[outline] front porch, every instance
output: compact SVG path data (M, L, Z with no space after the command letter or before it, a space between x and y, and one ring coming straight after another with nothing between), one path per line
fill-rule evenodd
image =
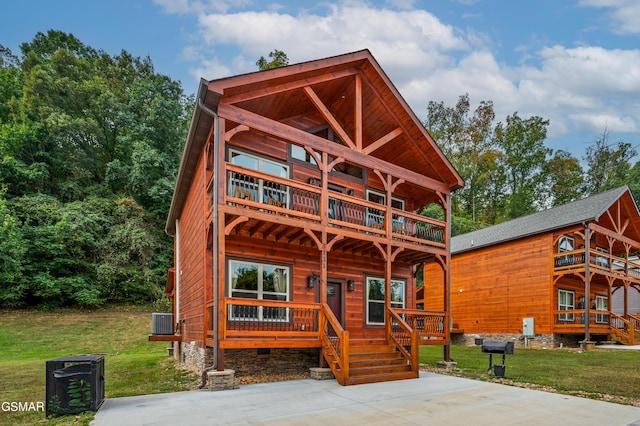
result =
M344 329L328 305L320 303L297 303L282 301L224 298L225 321L220 325L223 332L223 338L219 343L220 349L314 348L319 348L324 359L341 385L375 382L417 377L419 367L418 350L419 345L443 345L447 343L444 327L445 321L445 312L438 312L403 309L387 309L385 329L367 339L352 339L348 330ZM213 330L209 330L210 342L213 343Z
M621 316L609 311L597 311L580 309L578 310L564 310L554 312L554 323L553 332L567 334L586 334L588 325L588 333L595 335L605 335L610 339L626 345L633 345L640 344L640 313L632 314Z

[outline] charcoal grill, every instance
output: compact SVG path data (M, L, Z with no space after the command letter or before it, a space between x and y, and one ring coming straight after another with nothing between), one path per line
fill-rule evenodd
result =
M489 375L493 373L496 377L504 377L506 365L505 366L506 355L514 355L514 342L506 342L484 341L482 344L482 353L489 353L489 367L487 373ZM502 355L502 364L493 364L492 358L493 354Z

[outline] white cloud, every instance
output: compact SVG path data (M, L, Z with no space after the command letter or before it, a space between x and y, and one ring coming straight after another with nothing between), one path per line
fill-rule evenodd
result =
M611 9L608 15L612 22L610 25L612 32L620 34L636 34L640 33L640 2L636 0L579 0L578 5L586 7L606 8Z
M461 30L445 24L426 10L394 10L375 7L358 0L347 0L336 3L320 3L313 9L291 14L273 4L263 11L241 11L230 13L216 11L212 1L204 5L193 2L189 6L198 16L198 43L184 49L183 57L198 58L199 65L189 71L197 78L213 79L256 70L255 61L274 49L284 50L292 63L325 57L366 48L370 50L419 117L424 117L429 100L454 105L460 95L469 93L474 107L482 100L493 101L498 121L517 111L522 118L537 115L550 120L549 137L558 137L566 134L599 135L605 127L612 132L639 132L640 126L640 50L609 50L596 46L566 47L561 45L547 46L535 52L528 49L523 53L536 61L523 61L523 65L507 65L496 59L492 40L485 34L473 29ZM581 6L614 7L620 10L631 3L621 0L581 0ZM397 7L414 4L411 0L388 0ZM243 6L243 0L216 2L221 5ZM184 0L180 4L190 4Z

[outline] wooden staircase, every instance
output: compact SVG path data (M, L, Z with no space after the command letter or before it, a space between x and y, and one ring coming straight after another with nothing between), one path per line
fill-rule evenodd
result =
M337 362L330 353L325 352L325 357L330 364L336 378L342 385L352 385L417 378L419 373L413 370L404 357L393 345L386 344L385 340L375 341L363 341L353 340L348 347L349 364L348 369L341 370Z

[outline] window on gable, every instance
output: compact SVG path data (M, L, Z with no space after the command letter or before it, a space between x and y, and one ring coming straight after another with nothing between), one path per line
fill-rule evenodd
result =
M383 325L385 322L385 308L384 304L385 286L384 279L375 277L367 277L366 281L367 285L366 323L372 325ZM404 308L405 304L405 282L398 280L391 280L391 308Z
M360 180L364 179L364 170L360 167L345 162L341 162L333 167L332 172L333 172ZM344 143L329 126L321 126L307 131L315 135L342 145L344 145ZM291 158L311 164L315 165L316 161L303 147L295 145L291 145ZM329 155L329 162L333 161L335 157Z

